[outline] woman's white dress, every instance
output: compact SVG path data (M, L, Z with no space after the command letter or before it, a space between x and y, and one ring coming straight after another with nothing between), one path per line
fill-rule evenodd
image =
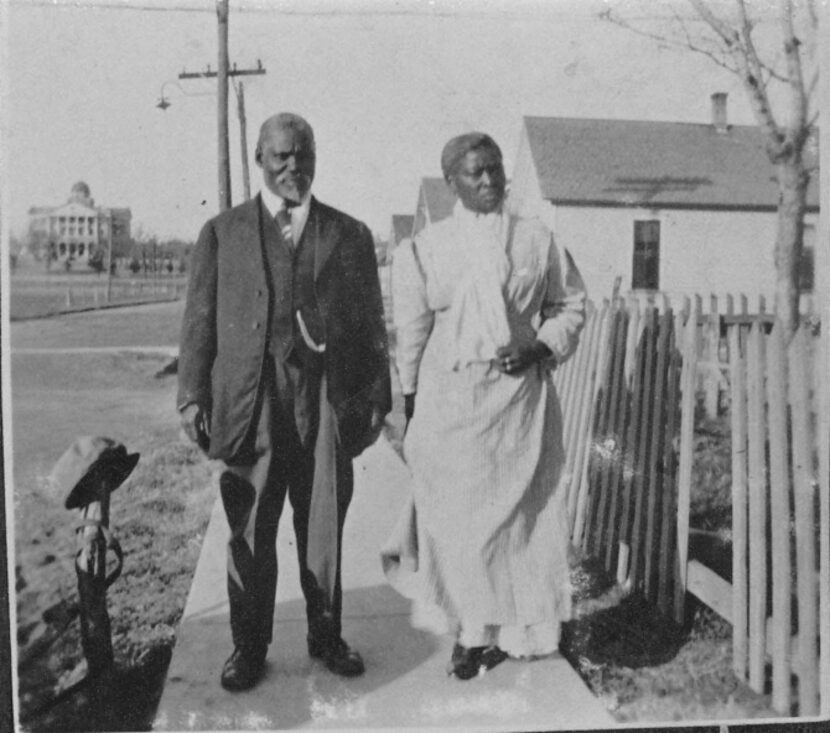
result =
M405 437L404 454L412 474L417 533L417 571L404 581L400 565L392 570L389 555L383 559L389 576L415 600L413 624L440 632L460 629L460 642L466 646L497 644L513 656L540 655L557 650L561 621L569 619L571 608L568 562L568 527L564 491L559 487L563 458L561 409L551 378L551 368L571 356L584 321L585 286L569 254L558 250L549 231L540 221L503 213L476 215L457 203L453 216L432 226L395 252L393 268L393 307L397 341L396 362L404 393L417 392L415 412ZM496 348L509 342L530 343L538 338L549 347L555 360L535 365L516 377L502 374L491 364Z

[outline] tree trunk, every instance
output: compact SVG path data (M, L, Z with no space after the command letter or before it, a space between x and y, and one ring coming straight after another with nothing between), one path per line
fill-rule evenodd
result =
M809 174L805 171L800 153L776 163L780 195L774 256L776 272L775 312L784 324L788 342L799 326L799 271L802 254L804 215L806 207L806 192L809 181Z

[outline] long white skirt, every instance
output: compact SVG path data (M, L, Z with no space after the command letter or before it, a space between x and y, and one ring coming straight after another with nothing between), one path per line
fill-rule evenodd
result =
M541 364L516 377L503 375L488 364L474 364L458 371L431 369L423 363L415 412L405 439L404 452L413 477L415 523L405 516L382 554L387 575L394 586L415 600L412 624L438 632L455 631L464 646L497 645L513 656L545 655L557 650L561 622L570 618L571 606L568 561L568 527L564 491L559 482L564 461L561 410L551 379ZM416 532L407 554L400 536L408 530Z

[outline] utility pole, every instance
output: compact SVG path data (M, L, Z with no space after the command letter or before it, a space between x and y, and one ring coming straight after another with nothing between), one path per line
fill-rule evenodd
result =
M230 77L249 75L259 75L267 73L258 59L256 69L237 69L235 63L233 68L229 68L228 53L228 0L217 0L218 34L218 71L211 71L210 66L203 72L181 72L178 79L210 78L217 77L218 87L218 183L220 211L231 207L231 185L229 159L228 106L228 81ZM245 179L245 197L250 198L248 176L246 128L244 106L244 92L240 83L237 93L243 156L243 172Z
M247 145L247 129L244 96L244 85L242 81L233 83L237 98L237 107L240 129L241 156L243 180L243 187L244 201L250 199L250 180Z
M107 273L106 303L110 303L111 297L112 276L113 262L113 234L114 218L110 210L110 214L108 228Z
M229 0L217 0L216 4L218 21L218 173L219 209L223 211L231 207L231 182L229 160L228 118L228 32Z
M825 378L820 380L819 431L819 465L820 525L819 614L821 647L819 688L822 692L820 696L820 711L823 716L830 716L830 650L826 648L830 637L830 386ZM817 267L814 291L819 295L821 367L821 373L825 376L830 365L830 305L828 291L830 284L830 213L827 206L823 206L819 215L819 241L816 254ZM823 3L819 24L819 67L821 71L819 78L820 114L826 122L830 113L830 78L827 64L830 60L830 5ZM827 122L821 126L819 147L820 163L820 189L825 200L830 189L830 138Z

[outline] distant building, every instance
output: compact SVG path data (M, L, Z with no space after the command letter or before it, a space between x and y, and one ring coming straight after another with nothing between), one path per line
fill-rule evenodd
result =
M745 294L750 297L772 297L775 283L774 247L779 196L775 169L766 155L764 134L760 127L729 125L726 118L726 94L713 94L711 124L546 117L524 117L510 195L530 213L538 214L551 228L559 244L573 252L593 299L611 296L615 277L622 277L622 292L697 294ZM801 275L803 293L812 290L814 252L819 203L817 170L808 189Z
M388 249L387 256L391 254L402 240L411 237L413 232L414 216L410 215L394 214L391 218L391 227L388 242Z
M87 183L79 182L72 186L69 198L65 204L52 207L30 207L29 212L29 247L32 252L52 261L78 261L86 264L97 251L106 252L111 239L113 255L126 253L131 242L131 210L127 208L96 207Z
M411 236L417 235L427 224L434 223L450 216L456 201L456 197L445 180L438 177L424 177L421 182Z

